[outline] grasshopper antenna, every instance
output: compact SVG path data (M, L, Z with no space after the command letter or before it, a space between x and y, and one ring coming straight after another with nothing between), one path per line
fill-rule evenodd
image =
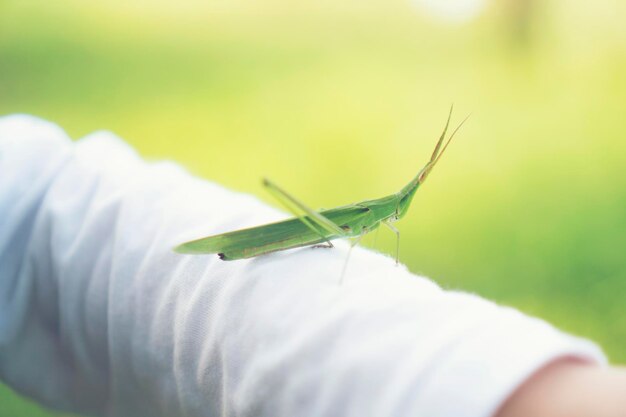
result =
M434 161L436 158L442 145L448 129L451 118L452 113L454 108L454 104L452 104L450 108L446 123L446 124L443 131L431 156L430 162Z
M455 129L437 157L433 164L433 165L436 164L443 154L452 140L455 135L469 118L471 115L471 113L465 117L462 121Z
M471 115L470 112L463 120L454 130L448 139L442 147L443 141L450 119L450 114L444 131L433 153L429 162L419 175L419 182L422 183L426 178L432 169L437 163L446 150L455 135L463 125L467 121Z

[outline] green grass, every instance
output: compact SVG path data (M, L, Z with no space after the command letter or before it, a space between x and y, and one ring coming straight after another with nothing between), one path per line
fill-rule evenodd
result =
M329 4L292 6L269 0L232 9L159 12L158 5L150 11L67 1L64 6L9 2L0 4L0 113L28 112L56 121L75 138L102 127L117 132L149 159L166 158L180 162L199 175L271 201L259 185L265 175L313 206L329 207L386 194L401 187L425 161L443 125L450 102L457 103L457 121L469 111L474 114L418 196L408 216L398 225L402 234L401 258L414 272L426 274L446 288L470 291L544 318L569 331L597 340L615 362L626 362L626 317L623 296L626 292L626 183L623 171L626 161L626 88L623 34L609 23L626 16L607 21L588 11L589 5L554 2L550 9L537 9L528 40L512 40L505 14L495 9L474 22L457 27L430 20L401 3L360 4L337 9ZM0 391L0 415L23 416L47 415L5 390ZM393 251L393 235L380 232L379 250Z
M48 417L52 415L61 416L52 413L27 400L27 399L19 397L8 388L0 384L0 416L15 417L25 416L30 417Z

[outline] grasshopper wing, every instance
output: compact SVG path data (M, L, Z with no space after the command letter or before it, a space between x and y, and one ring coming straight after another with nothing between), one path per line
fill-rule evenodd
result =
M222 260L232 260L248 258L272 252L320 243L339 238L348 237L348 235L334 234L320 227L317 233L308 226L299 218L292 218L287 220L202 238L181 244L174 249L177 253L192 254L210 254L217 253ZM368 209L358 206L347 206L320 212L326 217L341 227L358 217L367 213Z

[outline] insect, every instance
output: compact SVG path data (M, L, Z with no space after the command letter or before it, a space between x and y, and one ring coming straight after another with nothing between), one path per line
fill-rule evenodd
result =
M313 210L267 179L263 182L265 187L290 211L296 216L290 219L202 238L184 243L174 248L175 252L186 254L216 254L225 261L249 258L273 252L310 245L332 247L332 240L342 238L353 238L352 247L358 243L364 235L376 229L382 224L392 230L396 235L396 264L399 256L399 231L392 224L406 215L416 191L424 182L447 148L453 137L467 119L467 116L452 133L446 142L445 139L452 112L451 108L443 131L428 162L409 183L398 192L378 199L364 201L331 209L319 211Z

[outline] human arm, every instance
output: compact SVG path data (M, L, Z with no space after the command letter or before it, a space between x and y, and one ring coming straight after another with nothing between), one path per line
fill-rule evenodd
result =
M572 358L562 358L551 363L541 369L512 394L498 413L496 417L621 417L626 416L626 370L618 367L610 368L594 366Z
M237 262L222 262L215 256L186 256L173 253L171 248L184 240L280 219L283 215L252 198L194 178L173 163L146 164L117 137L102 131L73 144L59 128L30 117L14 117L0 121L0 213L6 220L0 239L0 378L18 391L54 408L97 415L122 416L183 416L225 415L260 416L380 416L485 417L494 414L508 396L537 371L566 356L586 362L604 363L604 357L596 345L560 332L548 324L470 294L443 290L431 281L414 275L384 256L357 247L341 286L338 282L347 250L341 243L336 250L300 249Z

